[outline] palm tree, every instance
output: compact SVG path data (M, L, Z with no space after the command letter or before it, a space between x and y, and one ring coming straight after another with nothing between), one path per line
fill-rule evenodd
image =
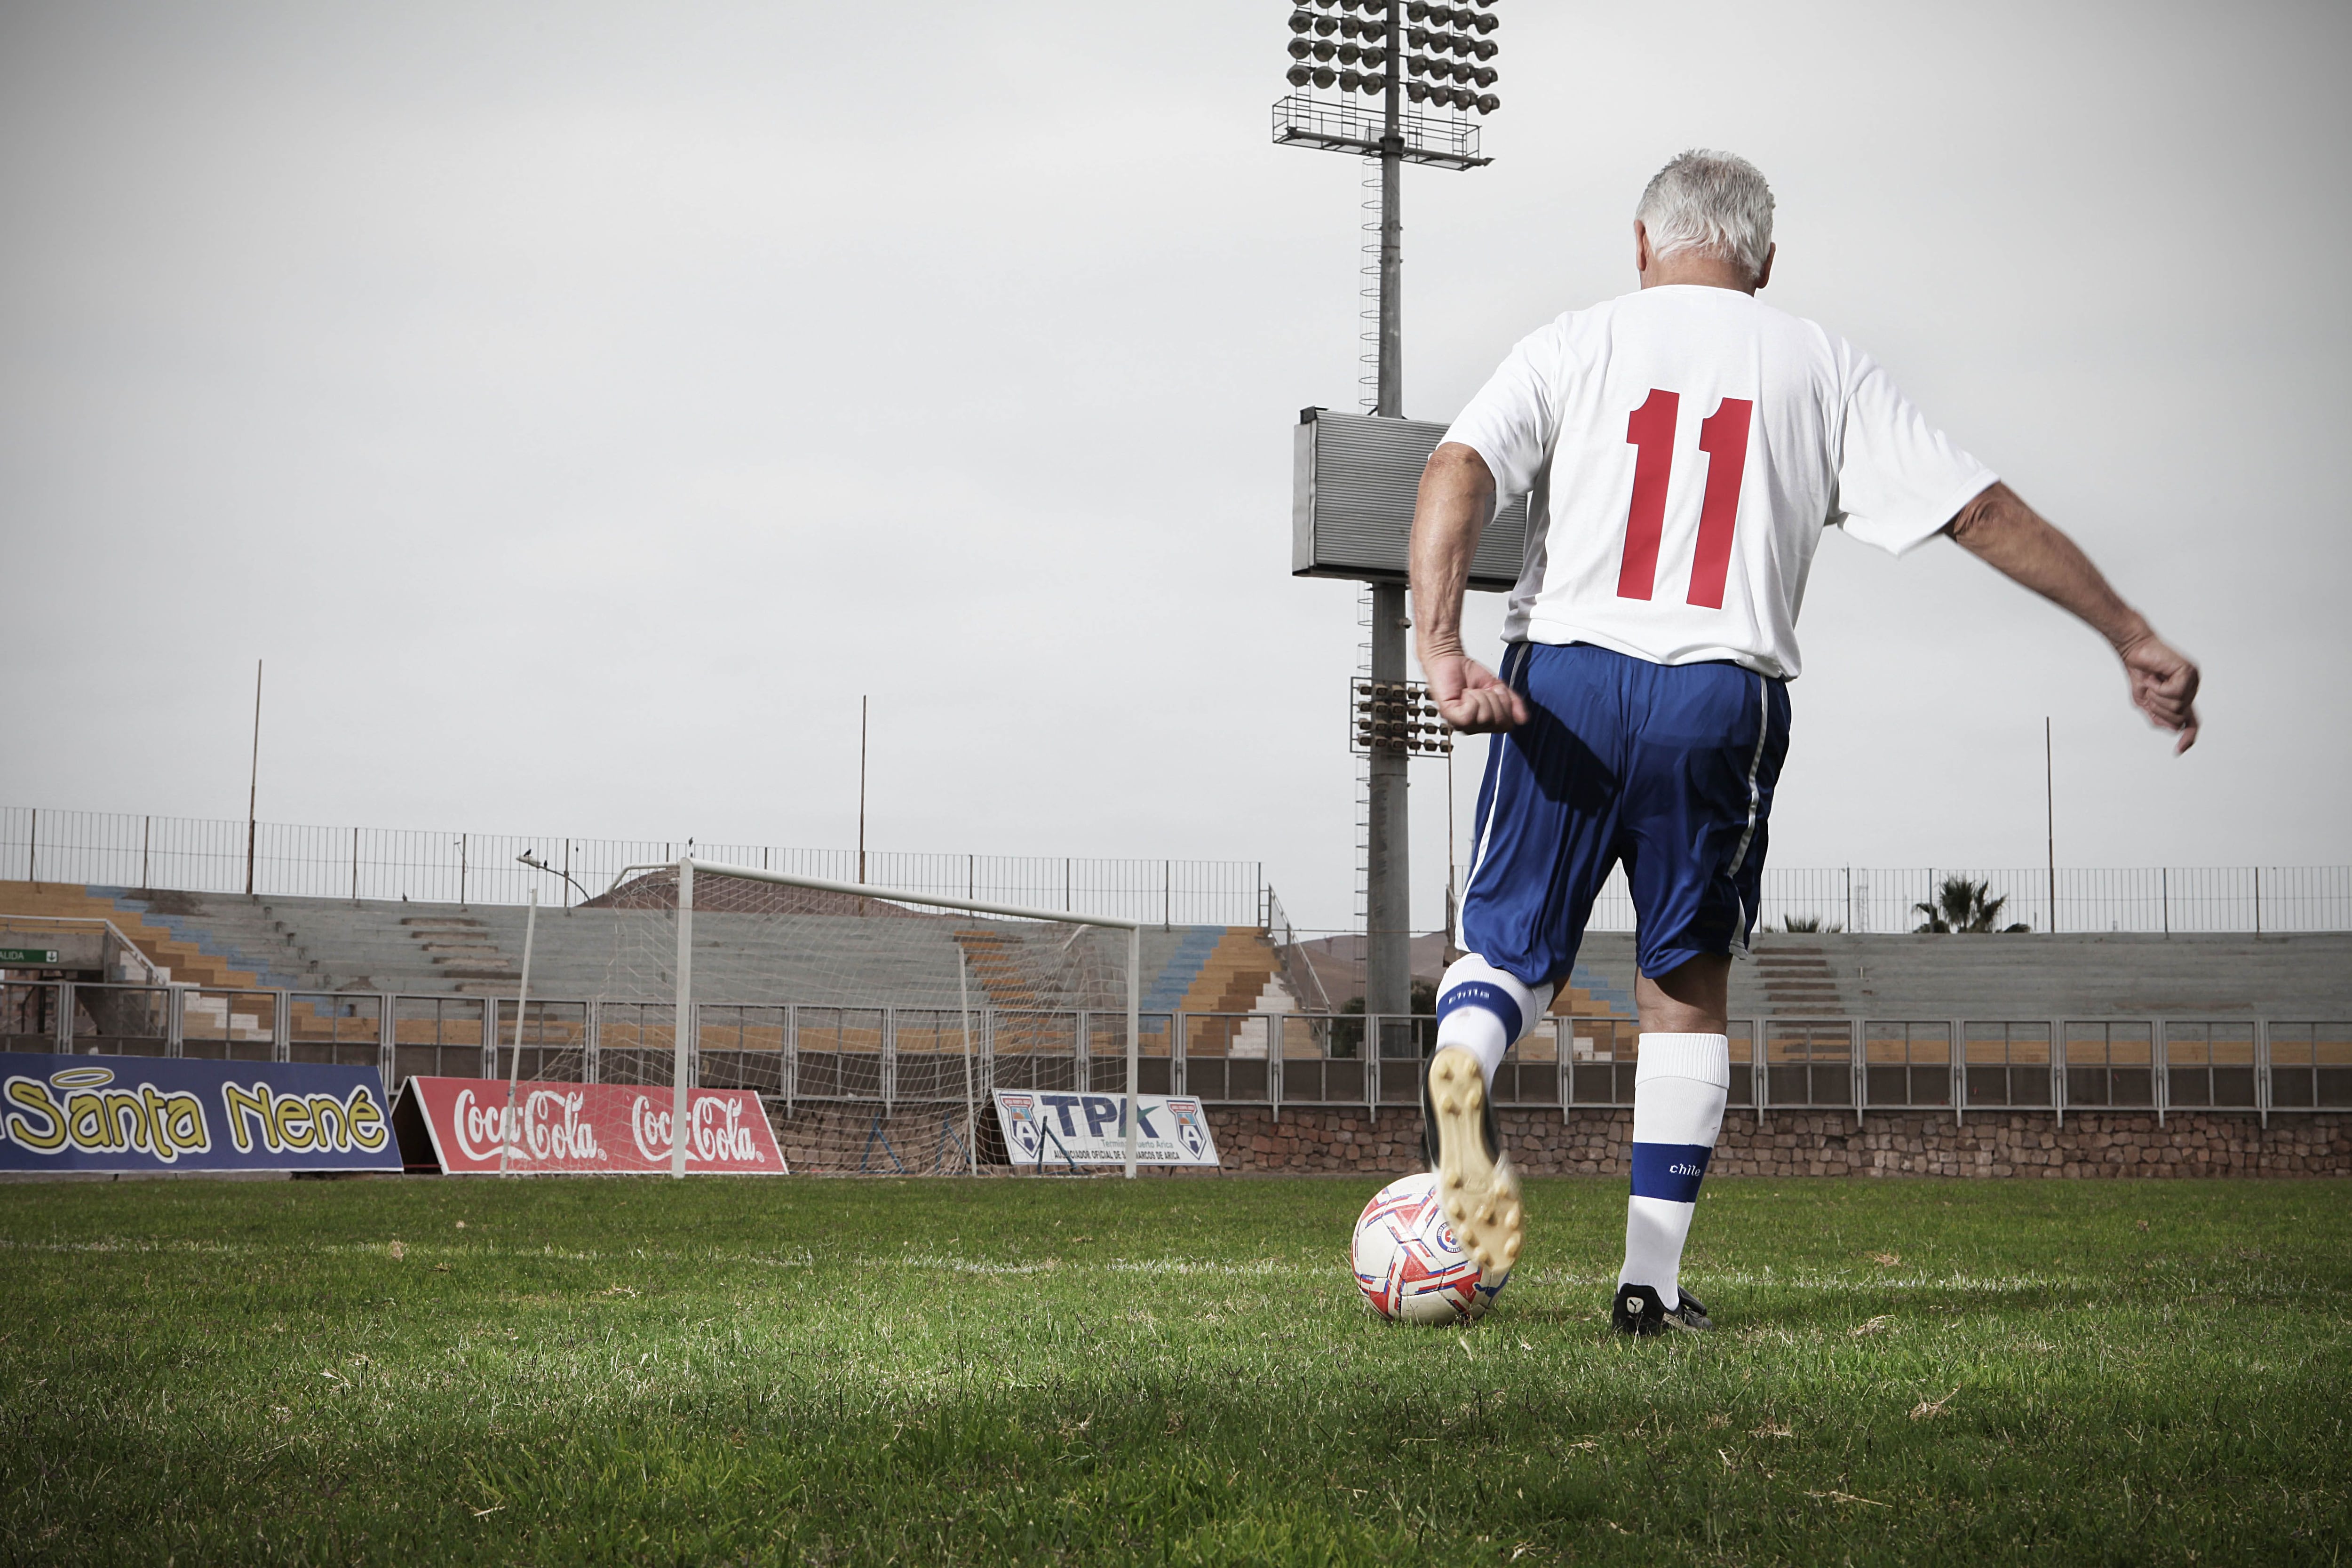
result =
M1990 883L1974 881L1963 876L1954 875L1943 879L1934 901L1915 904L1915 910L1926 918L1915 931L1919 933L1956 933L2024 932L2032 928L2020 921L2004 926L1998 923L2007 898L1990 896Z

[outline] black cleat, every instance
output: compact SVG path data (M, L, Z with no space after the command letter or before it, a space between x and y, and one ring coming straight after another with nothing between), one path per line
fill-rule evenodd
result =
M1621 1333L1643 1337L1659 1335L1672 1329L1686 1332L1699 1332L1715 1327L1703 1305L1686 1290L1681 1291L1677 1306L1671 1310L1664 1309L1656 1291L1652 1287L1628 1284L1620 1286L1612 1306L1612 1328Z

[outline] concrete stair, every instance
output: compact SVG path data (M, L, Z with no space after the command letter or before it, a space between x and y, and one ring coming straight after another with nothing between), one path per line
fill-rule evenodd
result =
M218 947L184 936L161 918L152 918L137 901L110 896L110 891L68 885L12 881L0 883L0 913L68 919L100 919L110 921L153 963L177 982L222 988L252 988L265 984L257 966L239 963Z
M1731 1007L1735 1016L2026 1019L2150 1016L2352 1020L2352 932L2269 936L2100 934L1924 936L1765 933L1731 973ZM0 881L0 914L108 920L174 980L214 988L510 995L519 979L527 911L520 908L153 892ZM695 921L698 989L706 1000L857 1006L952 1007L959 942L972 962L976 996L997 1007L1123 1009L1123 934L971 919L795 917L710 913ZM552 909L539 913L530 991L542 999L665 994L675 952L674 918L662 910ZM1274 948L1253 928L1173 928L1139 933L1148 1010L1239 1014L1294 1008ZM1592 933L1552 1011L1556 1016L1630 1020L1636 964L1630 933Z

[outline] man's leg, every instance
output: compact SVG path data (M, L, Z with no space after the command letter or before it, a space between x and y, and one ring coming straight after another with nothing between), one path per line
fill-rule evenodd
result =
M1448 968L1436 996L1437 1038L1426 1082L1430 1162L1439 1176L1439 1194L1464 1249L1487 1273L1507 1273L1520 1251L1523 1216L1517 1181L1508 1167L1493 1118L1490 1084L1502 1058L1540 1018L1554 990L1550 984L1532 988L1473 952Z
M1787 743L1789 714L1784 685L1726 663L1651 668L1643 673L1644 727L1629 770L1623 852L1639 921L1637 1006L1643 1022L1636 1076L1626 1252L1611 1317L1619 1330L1639 1333L1711 1327L1704 1307L1681 1289L1680 1263L1700 1188L1721 1124L1728 1090L1727 985L1731 953L1743 952L1756 917L1772 799Z
M1719 1132L1728 1089L1727 954L1693 957L1662 977L1639 979L1634 993L1642 1027L1637 1070L1626 1247L1612 1320L1630 1332L1653 1331L1670 1323L1685 1327L1706 1326L1704 1308L1686 1310L1679 1287L1679 1265L1703 1177Z
M1464 1249L1490 1275L1507 1272L1518 1256L1523 1218L1518 1189L1493 1117L1490 1089L1496 1068L1508 1048L1536 1026L1552 997L1549 978L1568 973L1593 898L1608 874L1623 718L1612 670L1623 657L1587 647L1522 646L1512 647L1499 672L1529 703L1529 723L1490 742L1458 939L1470 954L1449 968L1437 995L1438 1037L1423 1083L1428 1152L1447 1213Z

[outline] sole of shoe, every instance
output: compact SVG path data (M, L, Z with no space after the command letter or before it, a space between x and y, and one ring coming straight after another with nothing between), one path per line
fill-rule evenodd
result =
M1438 1156L1435 1162L1440 1198L1462 1248L1487 1276L1507 1274L1515 1266L1523 1244L1523 1207L1518 1182L1507 1158L1486 1144L1486 1090L1482 1068L1472 1053L1451 1047L1437 1052L1430 1063L1428 1081L1430 1111L1437 1132Z

